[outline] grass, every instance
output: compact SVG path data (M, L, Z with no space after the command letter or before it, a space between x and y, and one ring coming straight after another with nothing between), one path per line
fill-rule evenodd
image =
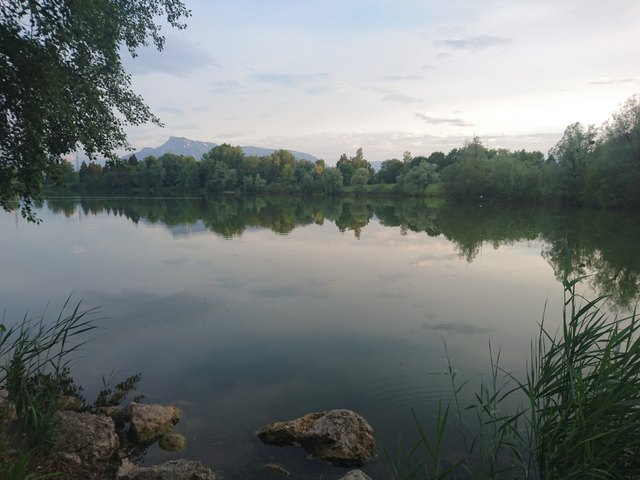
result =
M524 376L518 377L501 368L499 351L495 356L490 347L491 379L481 384L471 405L462 406L459 400L462 390L470 387L468 382L459 383L454 369L449 366L452 391L451 400L439 406L435 432L428 436L414 415L419 438L412 449L394 456L386 453L395 479L631 479L640 477L640 320L636 312L619 318L606 310L606 296L589 301L576 294L576 286L581 279L564 282L565 298L561 328L555 333L549 332L542 321L537 337L531 344L530 358ZM463 457L453 462L443 462L442 448L445 438L455 438L464 448Z
M25 315L22 320L7 329L4 318L0 326L0 389L6 398L0 417L9 415L12 410L8 405L14 405L19 435L5 431L12 418L0 418L0 480L32 480L51 477L51 474L31 474L31 461L47 449L53 433L55 415L59 396L65 394L79 395L79 389L74 385L69 372L70 356L82 346L81 335L93 329L93 310L80 311L80 302L72 309L68 297L59 315L49 324L43 317L29 318Z
M69 296L57 317L51 321L47 321L44 316L33 318L26 317L6 329L4 318L0 325L0 392L7 398L0 412L0 480L33 480L58 476L49 472L59 467L56 457L48 456L55 429L55 413L59 408L60 396L73 396L80 400L79 410L96 413L100 408L120 405L136 387L141 378L140 374L132 375L111 387L115 375L103 380L103 387L93 403L87 403L82 395L82 388L76 385L70 373L70 365L75 353L84 345L84 335L96 327L96 309L83 310L79 302L73 307ZM9 404L15 407L17 431L9 432L10 414ZM139 401L143 397L139 395L133 401Z
M80 302L71 309L69 296L60 312L53 322L46 322L44 317L32 318L25 317L19 322L7 329L3 324L0 331L0 387L6 390L7 398L15 407L18 418L32 444L37 445L45 443L49 440L53 423L53 416L57 408L57 400L60 395L79 395L79 389L74 384L70 374L71 355L85 344L79 339L81 335L95 328L93 321L94 310L81 310Z

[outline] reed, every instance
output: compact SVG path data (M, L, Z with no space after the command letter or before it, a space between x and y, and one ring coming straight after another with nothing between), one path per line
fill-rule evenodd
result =
M418 441L406 452L387 456L395 479L629 479L640 476L640 327L637 311L619 318L607 310L604 296L589 301L576 293L576 286L582 278L564 282L564 304L561 328L553 334L541 321L538 335L533 341L525 375L519 377L500 367L500 353L494 354L490 346L491 372L490 381L483 381L474 395L475 401L466 407L460 404L460 391L470 386L469 382L459 383L454 369L450 366L447 373L451 379L452 394L449 401L439 406L435 432L428 437L414 414L418 435ZM441 449L445 436L455 437L464 448L464 457L452 464L443 463Z
M18 419L32 445L44 444L49 439L59 396L65 394L79 394L79 389L74 384L69 371L71 357L84 343L80 337L94 328L94 309L81 310L81 302L71 308L69 296L57 317L52 321L46 321L44 316L34 318L30 318L25 315L22 320L7 328L3 325L0 329L0 387L6 391L6 397L15 407Z
M57 317L50 321L43 316L31 318L26 315L21 320L6 329L4 317L0 323L0 393L4 400L4 408L0 409L0 480L33 480L59 476L55 473L41 473L55 471L59 465L55 456L50 456L50 447L55 431L55 413L60 407L60 396L72 396L80 399L78 410L95 413L104 407L121 405L136 387L141 378L139 372L115 384L115 373L103 380L103 387L93 403L87 402L82 394L82 388L76 385L71 375L70 367L76 353L85 343L85 334L96 328L96 308L83 310L80 302L73 307L69 296ZM9 429L11 405L15 408L17 432ZM137 395L133 401L139 401L143 395Z

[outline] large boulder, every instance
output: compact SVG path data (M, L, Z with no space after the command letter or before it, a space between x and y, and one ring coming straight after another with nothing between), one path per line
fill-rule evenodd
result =
M327 412L312 413L290 421L272 423L261 428L256 434L266 443L276 445L299 444L311 455L334 465L343 466L361 466L374 455L375 441L372 428L364 418L351 410L340 409Z
M87 413L80 413L69 411L59 411L55 413L56 427L54 441L55 449L65 458L80 463L89 468L105 463L111 459L119 448L119 442L114 423L112 419L106 416Z
M133 441L144 444L153 442L162 436L162 435L171 431L180 418L180 411L176 406L148 405L132 402L127 409L127 414L131 423L129 434Z
M263 427L257 432L258 437L265 443L272 445L290 445L296 443L300 443L304 435L313 425L317 420L326 414L326 412L310 413L296 419L287 421L274 422Z
M199 461L181 459L166 462L160 465L140 468L128 468L127 471L121 471L118 476L118 480L215 480L215 475L210 469L204 466Z

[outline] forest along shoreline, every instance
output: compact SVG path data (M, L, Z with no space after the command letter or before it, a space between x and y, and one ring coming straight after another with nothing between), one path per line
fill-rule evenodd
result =
M425 157L404 152L401 159L385 159L376 172L360 147L354 156L341 155L333 167L321 159L314 162L297 158L288 150L277 150L267 157L245 155L241 147L225 144L216 146L199 159L171 153L137 159L136 154L120 160L108 160L103 164L84 160L77 171L69 161L62 162L59 175L47 177L48 195L97 194L172 196L213 196L223 193L247 194L364 195L395 195L437 197L465 203L492 202L584 206L636 210L640 207L640 190L637 185L640 174L640 99L633 95L601 127L585 126L577 122L568 126L558 143L548 152L487 148L477 136L447 153L436 151Z

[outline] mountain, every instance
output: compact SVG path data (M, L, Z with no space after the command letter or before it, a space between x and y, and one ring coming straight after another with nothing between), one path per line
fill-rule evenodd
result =
M192 156L199 160L201 159L202 155L218 145L219 144L192 140L182 137L175 137L171 136L167 142L157 148L146 147L134 153L139 160L151 155L158 157L166 153L171 153L179 155ZM246 156L267 156L273 153L276 149L251 146L240 146ZM307 153L290 150L288 151L298 159L304 159L314 162L318 159L312 155Z
M267 148L252 146L241 146L241 147L246 156L267 156L273 153L276 150ZM288 150L296 159L300 160L304 159L309 161L314 162L318 160L318 158L310 154L302 152L292 150Z
M151 155L158 157L166 153L188 156L192 156L199 160L203 154L214 148L217 144L209 142L194 141L183 137L175 137L171 136L167 142L156 148L146 147L134 153L139 160Z

